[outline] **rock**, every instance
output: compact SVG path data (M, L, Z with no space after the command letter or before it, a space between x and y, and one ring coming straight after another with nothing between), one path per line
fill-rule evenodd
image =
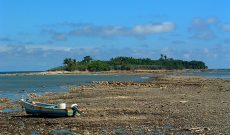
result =
M0 103L9 103L11 101L7 98L0 98Z
M178 101L181 103L187 103L189 101Z
M83 133L85 135L90 135L89 131L88 130L84 130Z
M205 126L204 131L209 131L211 129L206 127Z
M5 107L4 106L0 106L0 110L3 110Z

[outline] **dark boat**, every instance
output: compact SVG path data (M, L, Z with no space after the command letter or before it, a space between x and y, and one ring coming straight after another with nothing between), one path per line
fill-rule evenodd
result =
M71 105L71 107L66 107L65 103L59 104L60 105L53 104L49 104L38 102L36 102L26 99L27 100L21 99L21 104L24 109L25 107L25 110L27 114L31 114L36 116L40 115L45 116L53 116L58 117L73 116L80 115L80 113L78 105L76 104Z

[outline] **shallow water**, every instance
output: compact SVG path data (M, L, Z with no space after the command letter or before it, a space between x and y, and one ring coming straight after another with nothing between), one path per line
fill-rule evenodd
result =
M178 75L193 76L200 76L210 78L230 78L230 70L206 70L208 71L200 72L187 72L179 74Z
M55 130L51 130L50 133L51 134L64 135L69 135L75 133L77 133L69 129L63 129L59 130L57 129L53 129ZM79 134L80 134L80 132L76 132Z
M24 96L28 93L44 94L46 92L63 92L68 91L70 87L82 85L86 85L91 83L94 81L143 81L149 79L149 76L145 75L99 75L96 74L92 75L50 75L46 76L42 75L20 76L0 76L0 98L5 97L9 98L12 100L17 100L23 97Z
M144 81L149 79L152 77L149 75L102 75L94 74L92 75L50 75L46 76L42 75L18 76L0 76L0 98L5 97L9 98L14 101L19 99L23 97L28 93L35 93L40 95L45 93L46 92L63 92L67 91L71 87L82 85L86 85L91 83L94 81ZM190 72L177 74L175 75L196 76L201 76L211 78L230 78L230 70L207 70L209 71L201 72ZM5 73L0 73L0 74L4 74ZM16 72L11 72L14 73Z
M22 111L22 108L16 107L12 108L6 108L0 111L3 112L7 113L10 112L17 112Z

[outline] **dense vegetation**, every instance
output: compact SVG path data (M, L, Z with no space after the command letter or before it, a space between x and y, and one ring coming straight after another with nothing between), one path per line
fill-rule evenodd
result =
M168 70L175 69L205 69L209 68L205 65L205 63L201 61L197 61L193 60L194 61L188 61L178 60L171 58L169 58L165 55L160 54L162 55L161 56L158 60L154 60L147 58L143 58L123 57L119 57L111 58L109 61L95 60L90 56L85 56L82 61L76 61L76 59L68 58L64 59L63 64L63 66L57 67L49 70L55 71L58 70L74 71L75 70L84 71L88 70L89 71L99 71L120 70L129 70L142 69L146 70L165 69L170 69Z

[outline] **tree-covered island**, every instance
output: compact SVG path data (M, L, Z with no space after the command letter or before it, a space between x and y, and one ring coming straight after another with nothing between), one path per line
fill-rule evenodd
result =
M169 58L165 55L161 54L161 57L157 60L153 60L149 58L143 58L123 57L123 56L112 58L111 59L107 61L99 60L95 60L90 56L85 56L82 61L78 61L75 59L69 58L65 58L63 62L63 66L53 68L48 71L76 71L74 70L83 71L99 71L120 70L154 70L165 69L169 70L178 69L206 69L208 68L205 64L204 62L195 60L191 61L177 60L178 59Z

